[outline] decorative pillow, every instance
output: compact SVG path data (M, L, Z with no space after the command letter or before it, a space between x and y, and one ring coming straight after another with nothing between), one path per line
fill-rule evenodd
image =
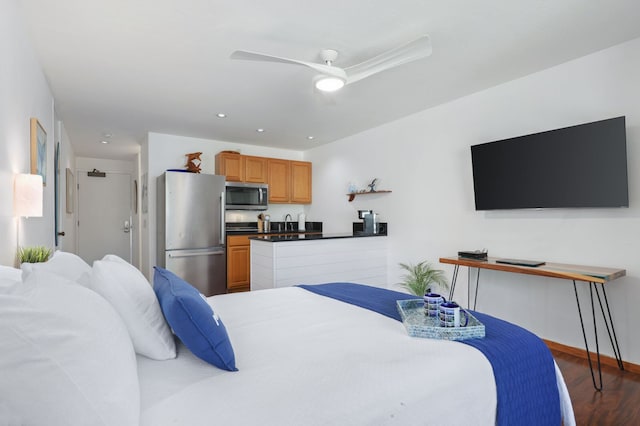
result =
M227 371L237 371L233 349L225 327L222 321L207 302L205 297L192 286L171 272L158 267L154 267L154 288L166 319L175 333L186 346L197 356L205 361Z
M115 255L107 255L101 261L94 261L90 287L106 299L121 316L129 332L134 348L137 353L156 360L164 360L176 358L176 350L174 338L166 322L155 294L150 284L139 270L132 265Z
M135 354L127 331L119 316L102 297L57 275L35 270L22 285L16 286L11 294L0 294L0 402L0 419L10 419L10 424L49 425L138 425L140 413L140 397Z
M86 263L82 258L72 253L56 251L53 255L47 262L37 263L24 263L20 265L23 272L23 279L27 278L29 274L36 270L40 270L54 273L86 287L90 284L91 266Z

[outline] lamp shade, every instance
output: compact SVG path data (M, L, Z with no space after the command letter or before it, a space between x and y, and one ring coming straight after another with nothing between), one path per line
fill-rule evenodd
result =
M41 175L31 174L16 174L14 184L14 215L21 217L43 217L43 180Z

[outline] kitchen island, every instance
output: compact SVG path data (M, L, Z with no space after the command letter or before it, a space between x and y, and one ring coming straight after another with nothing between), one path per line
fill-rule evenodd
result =
M338 234L289 235L281 236L258 236L250 238L251 250L251 291L256 290L291 286L299 284L315 284L331 282L353 282L387 288L387 235L355 233L351 234Z

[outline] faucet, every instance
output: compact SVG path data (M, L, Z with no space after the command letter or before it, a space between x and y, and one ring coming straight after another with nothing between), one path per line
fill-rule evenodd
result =
M285 231L289 230L287 228L287 224L290 223L291 223L291 230L293 231L293 225L291 222L292 218L293 217L289 214L286 214L284 220L285 227Z

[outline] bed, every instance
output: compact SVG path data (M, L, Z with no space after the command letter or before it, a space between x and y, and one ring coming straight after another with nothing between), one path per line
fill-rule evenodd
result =
M401 322L377 312L298 287L213 296L204 301L213 310L216 321L223 321L234 356L234 368L220 369L198 357L177 338L174 353L162 346L161 361L142 354L122 311L118 311L125 325L103 329L98 343L107 347L126 346L126 334L134 342L131 349L104 354L104 346L93 351L84 343L80 347L95 360L103 356L102 388L84 392L84 399L95 398L96 411L71 418L61 395L53 399L45 392L32 394L31 398L43 398L38 409L57 411L40 416L50 424L136 424L153 426L172 425L400 425L417 424L440 425L496 425L498 396L492 365L481 351L460 342L409 337ZM99 318L109 317L108 308L86 289L71 291L71 284L52 284L52 275L40 275L38 282L29 284L48 301L65 292L65 300L82 299L86 309L94 314L104 309ZM5 390L28 377L23 374L18 377L0 379L0 418L29 419L24 403ZM570 400L559 369L553 368L564 425L574 424ZM90 285L98 269L95 265L74 276L77 288ZM0 286L0 310L7 311L12 302ZM0 338L8 337L6 316L0 320ZM110 283L123 281L123 276L109 275ZM12 366L3 358L2 371L11 371ZM84 359L75 354L72 360L76 365ZM97 292L113 305L114 298ZM104 327L104 321L96 321L96 327ZM110 386L120 393L107 393ZM126 413L114 413L116 407ZM133 368L135 380L130 377Z

